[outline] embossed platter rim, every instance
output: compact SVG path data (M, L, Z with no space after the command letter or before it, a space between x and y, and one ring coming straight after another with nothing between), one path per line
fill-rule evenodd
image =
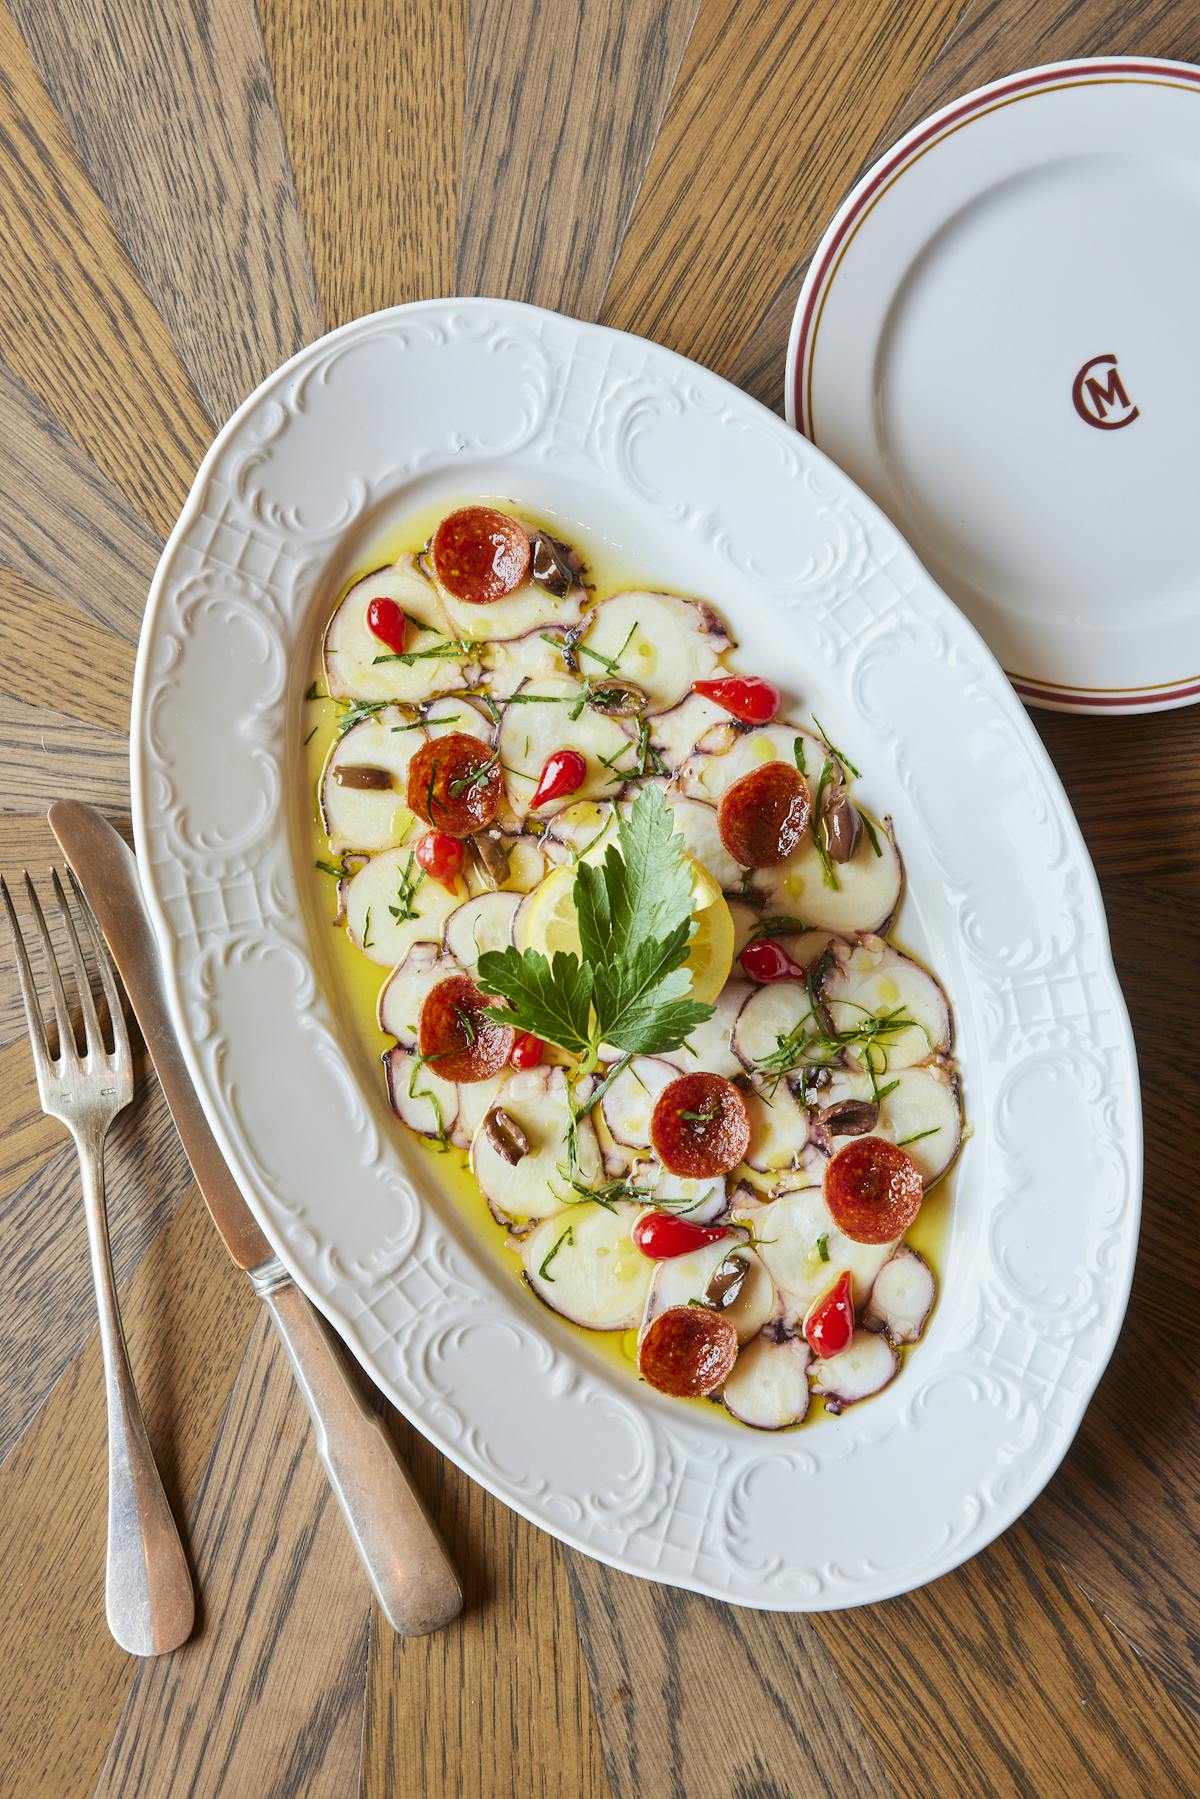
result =
M1134 1054L1093 873L1058 781L997 664L882 516L817 450L720 378L648 342L504 301L424 302L358 321L309 347L269 378L216 439L158 567L139 649L131 764L138 848L184 1050L220 1144L275 1247L394 1402L458 1465L536 1523L617 1567L740 1603L779 1609L831 1609L883 1598L934 1578L989 1542L1032 1500L1065 1452L1119 1330L1131 1275L1140 1192L1140 1126ZM853 742L871 804L894 810L911 877L904 933L937 962L955 999L973 1135L959 1180L941 1302L925 1341L887 1392L838 1420L775 1439L662 1400L612 1371L502 1280L397 1131L318 974L297 855L299 711L311 636L333 585L369 537L433 500L471 491L506 491L603 536L632 564L715 601L756 661Z

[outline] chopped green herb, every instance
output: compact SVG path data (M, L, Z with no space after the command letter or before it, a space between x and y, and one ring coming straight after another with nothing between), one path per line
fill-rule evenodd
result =
M613 675L619 673L621 661L638 628L636 621L631 627L616 657L609 657L591 648L585 643L579 643L575 648L578 655L586 656L603 667L606 673Z
M305 702L311 702L323 697L320 693L317 682L314 680L306 691L304 697Z
M765 915L756 921L751 931L751 939L756 940L806 932L809 928L805 921L789 915Z
M798 736L794 740L794 756L796 768L803 776L806 772L806 761L804 739Z
M918 1142L940 1131L941 1127L933 1126L909 1136L897 1142L897 1147L904 1148L911 1144Z
M415 853L410 852L399 877L396 904L388 906L389 913L398 922L406 922L416 916L415 897L425 878L425 871L418 868L414 876Z
M539 1277L543 1278L549 1282L554 1282L554 1277L548 1271L551 1264L564 1243L573 1244L573 1229L569 1224L566 1229L557 1239L539 1267Z
M377 713L392 702L384 700L371 702L338 700L336 704L344 709L337 725L336 734L339 739L362 720Z
M458 640L452 643L433 646L427 649L384 654L373 658L372 666L397 662L410 667L420 660L439 660L460 659L473 653L481 647L479 642L474 640Z
M710 1123L719 1115L721 1108L719 1101L712 1101L707 1106L694 1110L684 1110L679 1113L679 1117L684 1120L705 1124Z
M335 866L328 862L318 859L315 864L317 869L339 879L344 878L346 871L344 867Z
M307 747L308 744L316 734L320 726L314 726L303 741L303 747Z
M370 935L372 908L368 907L365 914L363 941L362 945L364 952L374 946Z
M816 1246L820 1261L826 1264L830 1259L828 1232L823 1232L817 1237Z
M499 760L499 750L495 749L487 759L471 772L450 782L448 790L452 798L458 798L466 793L485 786L491 769L496 766Z
M858 814L876 858L881 858L883 853L876 830L867 814L859 808Z
M834 745L821 723L814 713L813 720L822 741L829 752L854 779L861 778L860 772L841 749Z
M833 763L827 756L824 761L815 799L812 833L813 842L822 866L825 884L835 890L840 890L840 883L824 837L823 810L824 797L833 776Z

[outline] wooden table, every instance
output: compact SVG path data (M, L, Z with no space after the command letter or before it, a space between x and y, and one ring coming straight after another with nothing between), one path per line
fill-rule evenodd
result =
M1200 1789L1197 1552L1200 1116L1192 1072L1200 977L1200 708L1140 720L1038 718L1098 864L1143 1064L1148 1157L1144 1235L1129 1322L1075 1447L1044 1495L995 1547L927 1590L864 1612L803 1619L755 1614L637 1582L563 1549L468 1483L398 1421L395 1428L468 1576L468 1612L433 1640L401 1643L379 1624L311 1448L303 1407L246 1285L223 1258L151 1077L112 1138L112 1214L128 1331L161 1467L194 1552L203 1616L185 1651L139 1666L114 1647L103 1622L104 1425L98 1352L73 1151L39 1109L7 956L1 989L0 1793L163 1795L566 1795L570 1799L874 1794L1175 1794ZM660 338L780 406L786 333L803 268L825 220L865 164L906 125L961 91L1035 61L1115 50L1184 57L1200 53L1194 10L1171 0L1081 0L1060 10L1028 0L806 0L560 0L206 0L10 0L0 10L0 704L4 757L0 866L47 865L46 802L65 792L92 799L129 827L125 731L135 639L153 565L213 430L278 362L326 328L388 303L456 291L523 298Z

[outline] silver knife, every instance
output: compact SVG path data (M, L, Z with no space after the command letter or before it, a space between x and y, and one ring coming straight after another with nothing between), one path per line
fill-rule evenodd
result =
M391 1626L402 1635L423 1635L451 1621L464 1602L460 1582L421 1498L402 1467L384 1427L367 1404L315 1309L289 1276L238 1189L205 1117L177 1040L166 1003L160 959L132 851L105 818L91 805L64 799L49 807L49 824L97 916L120 973L201 1193L232 1260L244 1270L267 1306L287 1354L315 1428L318 1452L374 1592Z

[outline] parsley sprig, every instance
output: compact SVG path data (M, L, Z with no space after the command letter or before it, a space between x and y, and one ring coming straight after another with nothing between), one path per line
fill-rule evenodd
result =
M629 1055L663 1053L679 1047L689 1034L712 1015L713 1007L689 998L690 976L684 968L693 927L691 883L680 837L675 834L669 809L658 790L646 789L618 825L619 846L610 845L601 864L578 863L573 894L583 955L557 951L551 962L540 951L509 949L485 952L478 962L478 983L486 994L509 1002L502 1018L519 1031L528 1031L579 1058L581 1077L596 1068L602 1043Z

